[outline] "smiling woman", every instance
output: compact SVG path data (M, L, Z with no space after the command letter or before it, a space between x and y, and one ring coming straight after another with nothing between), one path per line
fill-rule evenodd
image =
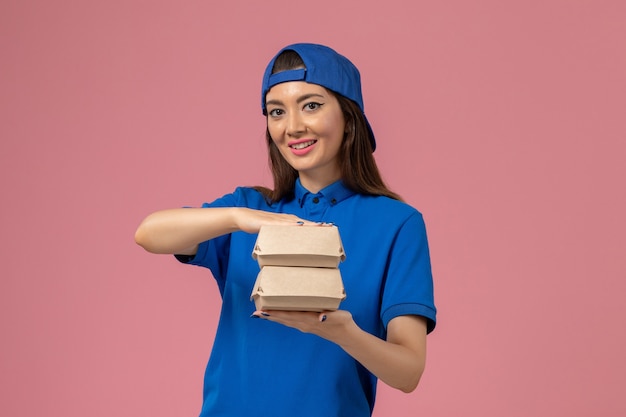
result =
M265 413L275 416L371 416L378 379L406 393L415 390L425 367L426 335L434 329L436 320L429 250L422 215L385 186L372 154L377 144L364 112L359 71L349 60L324 45L296 44L284 48L268 63L262 86L262 109L267 118L267 143L275 189L242 187L199 208L165 210L148 215L136 231L136 241L149 252L174 254L182 262L209 268L217 281L224 305L206 374L202 416L251 416ZM260 228L265 225L291 225L295 227L321 227L330 223L338 225L348 258L339 266L347 297L340 310L316 312L288 311L256 311L249 297L260 268L250 255Z
M339 151L345 131L345 123L342 111L338 101L333 94L321 86L300 81L277 84L268 92L266 105L268 117L267 121L268 131L272 141L286 162L298 172L301 184L311 192L316 192L341 178Z
M360 193L386 196L400 201L401 197L388 189L382 179L372 153L377 148L373 132L363 112L364 107L361 89L360 76L358 70L349 60L326 47L321 45L309 45L312 51L321 52L313 59L309 59L307 68L300 54L291 48L298 46L301 54L303 44L284 48L269 64L265 73L262 90L262 107L264 115L268 115L267 108L274 103L266 97L271 87L278 86L287 80L294 80L288 84L304 80L310 85L323 87L326 93L332 95L338 100L344 117L345 133L338 155L342 181L350 188ZM269 132L270 119L268 116L268 130L266 135L275 188L271 190L261 187L255 188L274 202L292 194L298 172L282 157Z

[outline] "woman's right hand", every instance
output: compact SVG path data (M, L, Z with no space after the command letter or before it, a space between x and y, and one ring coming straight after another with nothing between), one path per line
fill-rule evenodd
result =
M274 213L265 211L246 208L233 208L235 221L237 229L249 233L258 233L262 225L294 225L317 226L321 223L312 222L291 214L279 213Z

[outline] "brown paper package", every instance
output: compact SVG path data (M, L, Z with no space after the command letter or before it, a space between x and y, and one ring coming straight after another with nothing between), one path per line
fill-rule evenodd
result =
M337 309L346 296L338 264L346 258L337 226L263 226L258 235L252 257L257 260L261 269L257 277L251 296L258 310L324 311Z

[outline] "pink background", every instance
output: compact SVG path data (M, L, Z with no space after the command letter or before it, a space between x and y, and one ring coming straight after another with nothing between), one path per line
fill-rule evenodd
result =
M316 2L206 1L1 1L0 6L0 183L2 187L0 313L0 416L194 416L199 412L203 370L210 351L220 303L215 283L206 270L181 266L168 256L149 255L133 243L133 231L144 216L157 209L198 204L231 191L237 185L269 184L258 89L264 66L275 51L289 42L308 41L326 43L350 57L363 72L366 112L378 137L377 159L389 185L424 213L429 231L439 313L438 329L429 337L428 367L418 390L408 396L381 385L375 416L617 416L626 413L625 307L626 279L626 1L354 1L320 0Z

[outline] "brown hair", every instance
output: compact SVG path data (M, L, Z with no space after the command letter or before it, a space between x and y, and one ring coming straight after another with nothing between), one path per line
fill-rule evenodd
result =
M385 184L381 176L372 153L369 130L363 113L355 102L329 90L328 91L336 97L341 107L346 124L346 133L339 152L339 158L341 169L341 178L345 186L354 191L361 194L385 196L402 201L401 197L389 189ZM266 130L266 137L269 153L269 165L274 181L274 190L260 186L254 187L257 191L261 192L270 203L274 203L284 198L292 197L296 179L298 178L298 172L286 162L272 139L268 130ZM276 58L272 73L293 69L305 68L303 61L295 51L286 50Z

